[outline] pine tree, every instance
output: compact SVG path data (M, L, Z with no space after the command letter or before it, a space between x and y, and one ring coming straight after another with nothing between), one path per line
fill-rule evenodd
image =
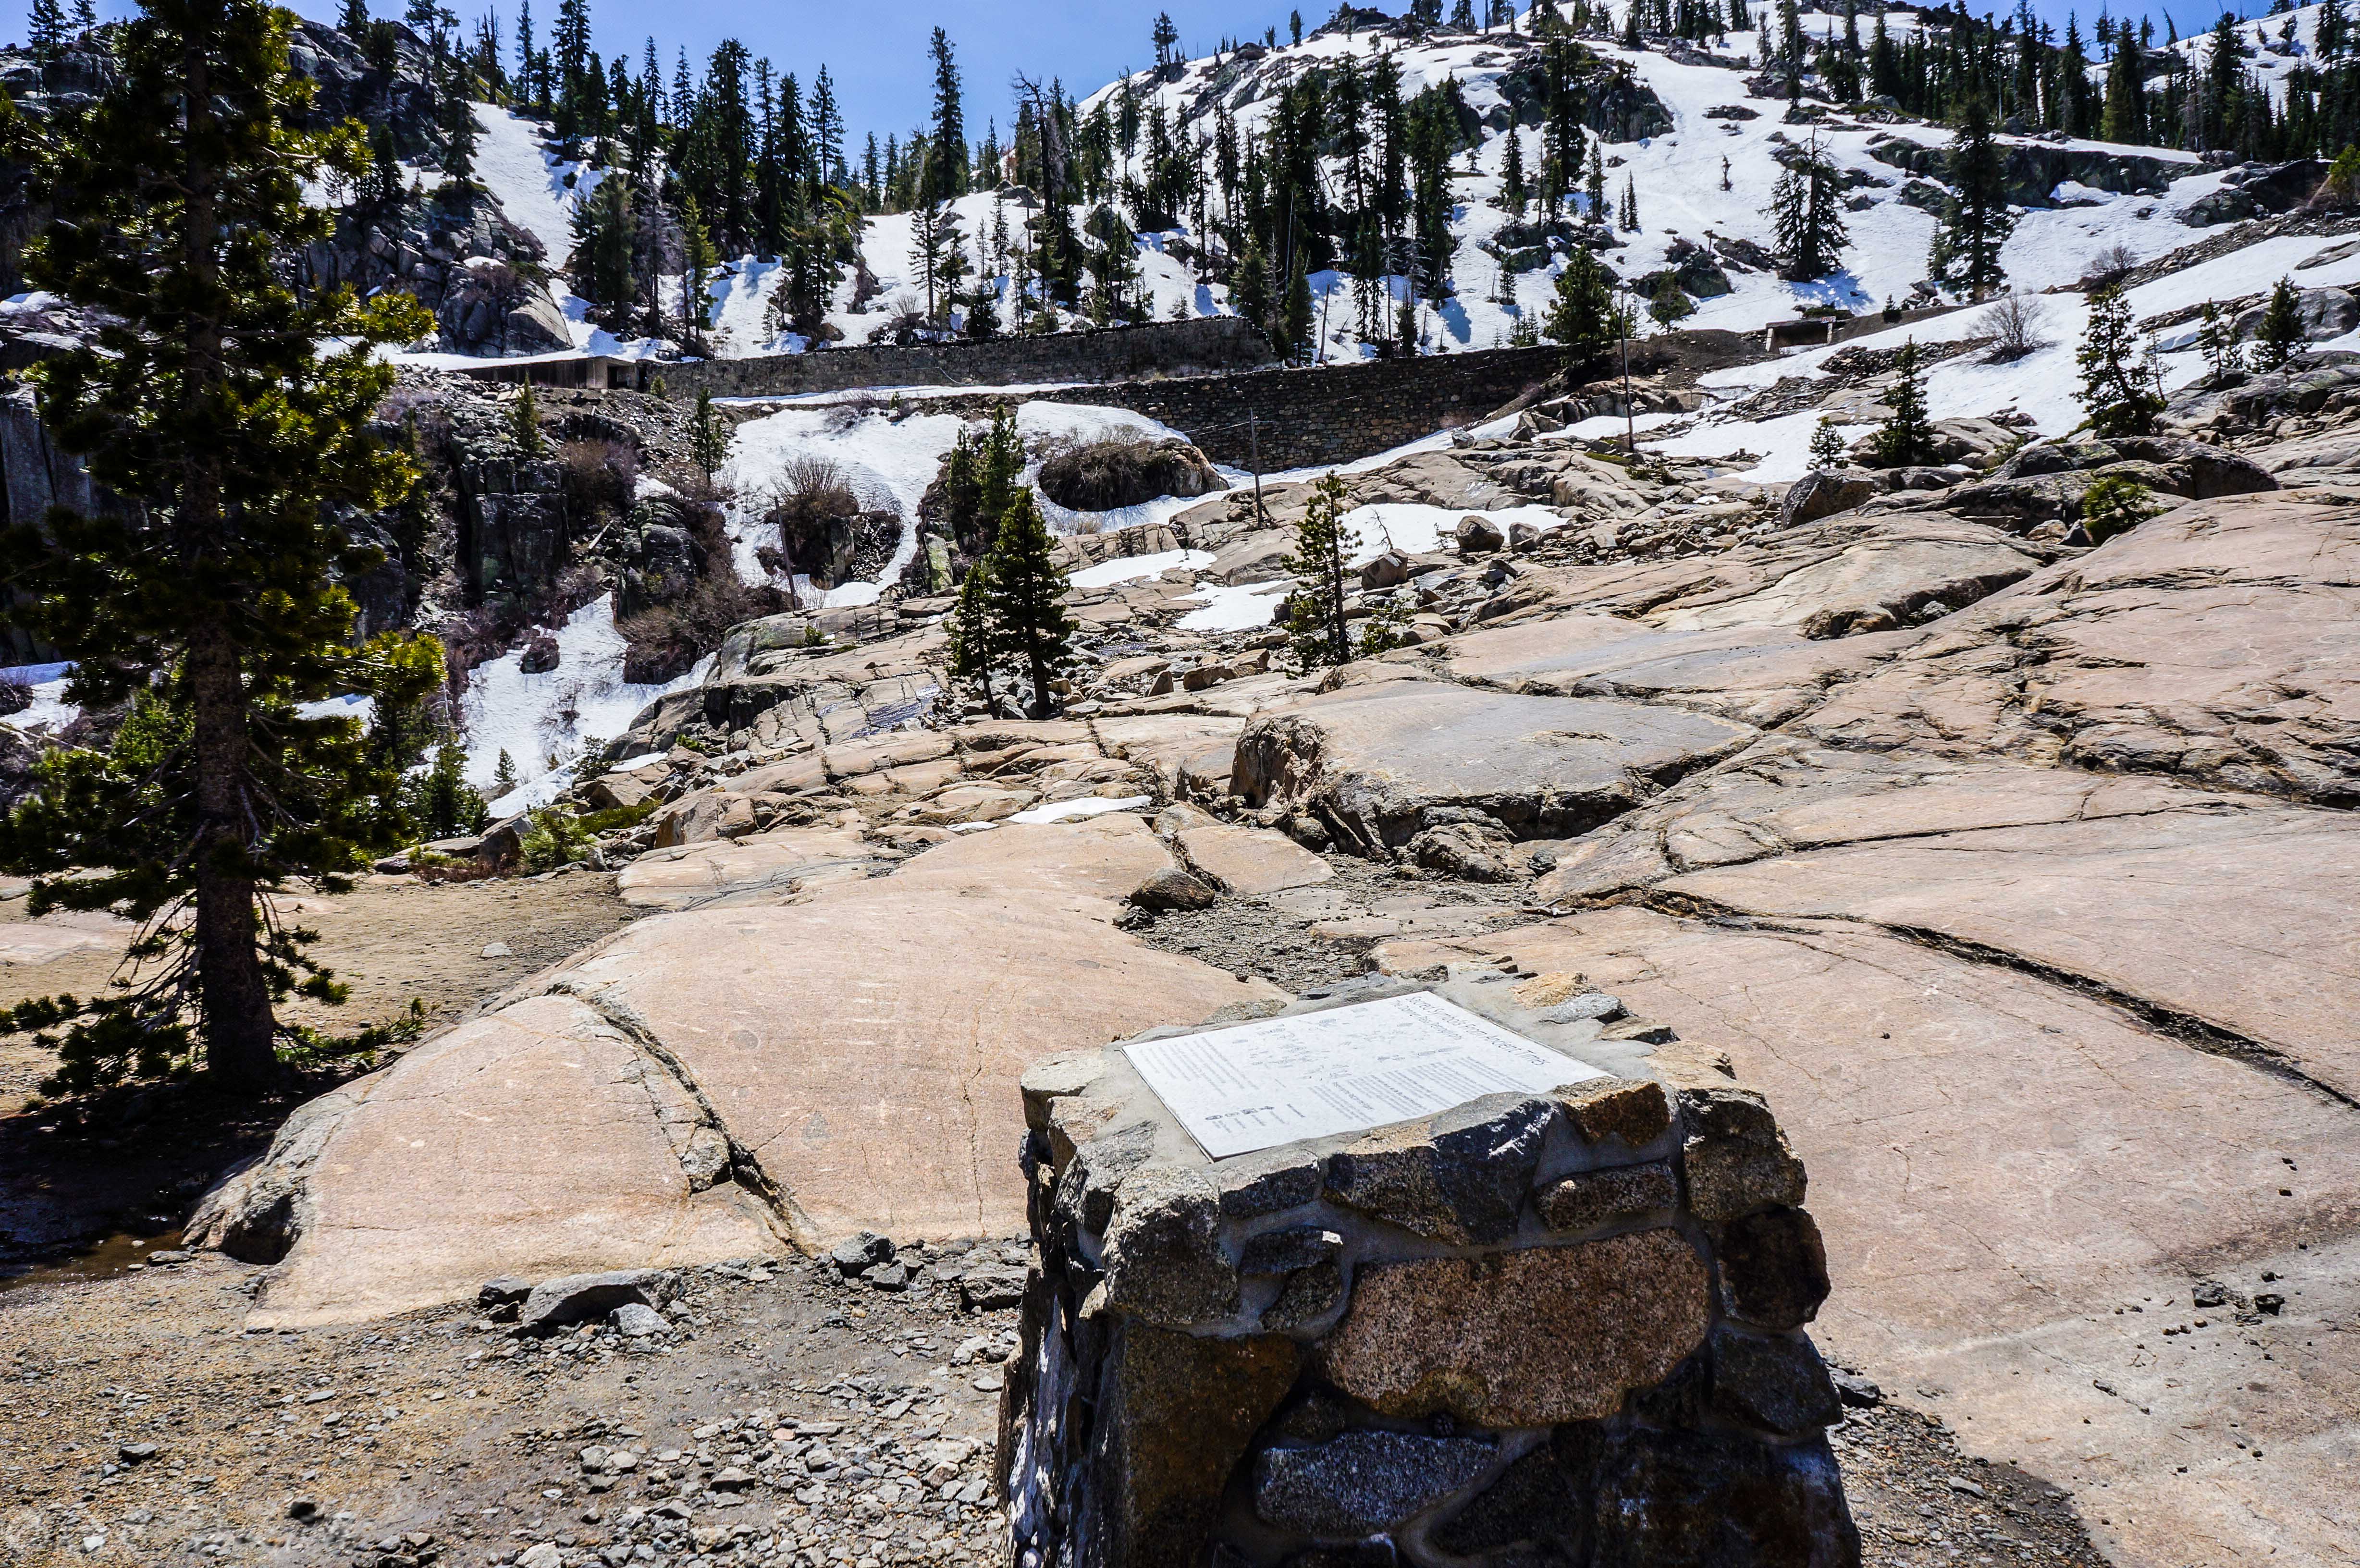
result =
M461 746L447 737L437 749L432 767L408 791L411 834L420 841L431 841L481 832L488 815L485 800L464 780L465 753Z
M1896 354L1895 387L1884 397L1891 411L1876 431L1874 445L1878 464L1890 468L1928 463L1934 459L1932 431L1926 409L1924 383L1917 345L1911 337Z
M996 657L1016 660L1028 674L1032 692L1032 713L1043 717L1052 711L1051 681L1073 661L1072 638L1076 628L1064 610L1063 600L1068 587L1065 572L1056 564L1053 539L1029 487L1018 489L1005 511L989 560L986 592L990 608L990 646Z
M2107 142L2137 145L2147 141L2146 113L2143 81L2143 51L2125 27L2119 37L2107 70L2105 94L2101 114L2100 137Z
M2274 287L2256 331L2255 355L2256 366L2265 373L2284 370L2307 342L2297 294L2288 277L2281 276Z
M1626 185L1622 202L1619 226L1625 232L1636 232L1640 227L1635 191L1635 180L1633 175L1626 174Z
M680 220L684 263L681 305L684 348L701 354L710 306L706 282L718 260L694 192L683 194Z
M538 404L532 383L528 379L523 384L510 412L510 431L512 440L526 458L537 458L543 452L543 440L540 427Z
M70 34L67 19L60 0L32 0L27 17L28 40L36 60L46 64L58 59Z
M2120 287L2107 287L2090 295L2088 325L2077 356L2083 404L2092 428L2101 436L2151 433L2164 402L2149 382L2134 342L2128 303Z
M1848 463L1848 449L1833 419L1822 415L1816 427L1808 449L1809 461L1815 470L1829 470L1845 467Z
M1588 215L1592 222L1603 223L1606 220L1605 202L1605 178L1601 145L1594 141L1590 146L1589 163L1584 183L1584 192Z
M1286 602L1288 637L1295 657L1306 669L1344 664L1351 658L1344 601L1344 535L1341 519L1348 509L1345 483L1332 472L1316 483L1303 516L1295 526L1295 549L1283 564L1298 584Z
M708 480L726 463L729 442L729 428L714 407L709 388L700 386L691 426L691 458Z
M376 742L442 680L440 648L430 638L352 642L358 608L344 586L382 559L351 543L334 517L392 506L415 484L416 469L370 430L373 409L393 383L375 347L416 339L430 323L409 296L391 292L365 306L344 288L299 296L288 279L305 247L327 241L331 214L304 201L306 180L364 172L366 142L356 125L302 132L311 85L289 67L290 14L253 0L153 0L117 34L118 79L73 120L8 127L9 153L57 210L24 253L27 278L93 312L94 338L29 372L50 436L128 506L120 516L82 517L61 507L0 536L0 575L16 591L6 618L77 664L69 697L90 710L134 700L148 729L111 751L52 751L0 838L0 860L38 877L27 909L120 909L142 924L128 985L98 999L27 1002L6 1018L15 1030L59 1029L61 1085L74 1089L196 1058L221 1085L252 1092L278 1076L276 1004L295 992L333 1003L344 990L267 904L291 877L339 892L370 851L399 843L399 757ZM352 691L374 695L377 734L350 717L302 717L297 705Z
M1783 171L1775 185L1768 214L1774 223L1783 278L1797 282L1822 278L1840 267L1841 248L1849 243L1839 203L1839 176L1830 162L1823 156L1815 136L1808 148Z
M2242 346L2234 339L2228 322L2223 315L2216 302L2209 300L2202 306L2202 321L2197 344L2207 364L2209 379L2215 387L2227 385L2230 378L2242 373L2245 367L2245 357Z
M946 154L956 154L966 147L960 77L947 35L941 27L934 27L929 49L934 77L931 147ZM967 163L963 156L937 156L927 166L928 189L922 195L928 201L945 201L965 193L967 188Z
M1576 246L1558 276L1551 303L1543 324L1543 332L1552 341L1567 345L1571 358L1579 363L1594 357L1614 340L1611 280L1603 267L1585 246Z
M1694 313L1697 307L1679 287L1675 277L1667 272L1661 277L1647 307L1649 315L1662 329L1668 330L1679 321Z
M991 684L993 627L989 585L989 561L988 557L973 561L965 576L953 613L946 625L945 660L953 679L975 681L979 697L988 709L993 698Z
M1948 154L1950 192L1934 239L1929 264L1935 280L1978 301L2005 281L2000 255L2015 223L2007 204L2002 153L1994 137L1989 112L1980 92L1971 93L1964 104L1962 124Z
M1271 329L1272 296L1268 261L1258 234L1250 234L1243 250L1232 270L1229 286L1232 306L1240 317L1267 332Z
M501 748L497 755L492 784L492 799L500 800L519 788L520 779L511 756L507 749Z
M1300 361L1311 356L1316 322L1312 298L1304 257L1298 253L1287 280L1285 292L1281 304L1273 335L1277 345L1289 358Z
M1529 194L1521 147L1521 133L1512 125L1506 134L1502 186L1502 205L1513 219L1524 218L1529 200Z

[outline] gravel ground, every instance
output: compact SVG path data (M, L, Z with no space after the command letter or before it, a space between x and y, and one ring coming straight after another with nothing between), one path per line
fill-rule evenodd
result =
M211 1255L109 1279L64 1281L7 1297L8 1347L0 1360L0 1561L20 1563L333 1564L763 1563L870 1567L994 1561L1001 1529L988 1495L1002 1359L1015 1347L1013 1311L965 1305L961 1287L937 1278L978 1263L1004 1267L1007 1247L936 1256L898 1293L841 1279L826 1262L758 1263L683 1272L668 1333L632 1342L602 1328L522 1342L471 1308L441 1308L349 1328L247 1334L239 1320L258 1271Z

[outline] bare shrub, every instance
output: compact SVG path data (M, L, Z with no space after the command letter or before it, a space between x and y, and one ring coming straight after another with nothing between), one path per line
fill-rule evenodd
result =
M1988 357L1994 363L2010 363L2050 345L2051 339L2045 333L2046 310L2037 297L2015 291L1999 299L1985 310L1982 323L1994 340Z
M2126 245L2117 244L2094 257L2079 284L2085 289L2106 287L2117 282L2138 266L2138 259Z
M557 455L561 467L561 485L570 509L581 517L603 520L627 515L635 498L638 461L637 453L628 444L606 440L589 439L568 441L559 448Z
M691 669L698 659L716 648L732 626L792 608L790 598L777 587L744 583L733 575L707 575L678 601L648 609L619 623L617 630L627 642L624 680L642 684L675 679Z

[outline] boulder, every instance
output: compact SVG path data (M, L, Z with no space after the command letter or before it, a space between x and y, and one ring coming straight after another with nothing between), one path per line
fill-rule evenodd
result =
M2330 287L2297 289L2297 302L2304 341L2317 343L2342 336L2360 325L2360 299L2346 289ZM2267 303L2264 302L2248 308L2234 317L2231 329L2234 340L2243 342L2257 339Z
M542 1338L576 1323L599 1320L628 1305L653 1308L667 1279L660 1270L625 1269L559 1277L537 1283L519 1308L516 1333Z
M1164 496L1194 496L1228 489L1228 484L1198 448L1178 440L1149 441L1132 435L1084 443L1052 454L1041 464L1037 482L1047 498L1071 510L1098 512L1131 506Z
M1232 787L1251 805L1312 811L1350 834L1364 854L1404 845L1425 827L1429 808L1479 809L1515 836L1571 836L1621 811L1653 791L1653 777L1688 769L1741 746L1753 733L1744 725L1669 708L1574 699L1524 697L1415 681L1394 681L1296 700L1249 720L1236 745Z
M1489 519L1479 516L1470 515L1461 518L1456 528L1456 547L1461 555L1473 555L1495 551L1504 548L1506 541L1504 534L1499 527Z
M1850 468L1810 472L1789 486L1781 507L1781 525L1790 527L1855 508L1885 490L1880 475L1868 471Z

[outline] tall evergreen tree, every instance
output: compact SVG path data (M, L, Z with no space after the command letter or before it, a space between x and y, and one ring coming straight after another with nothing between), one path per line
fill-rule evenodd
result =
M1304 514L1295 526L1295 549L1283 563L1297 583L1286 604L1287 628L1292 652L1306 669L1345 664L1352 657L1344 604L1345 540L1341 519L1349 507L1344 481L1331 472L1315 484Z
M2108 287L2090 295L2088 324L2077 355L2082 401L2092 428L2101 436L2151 433L2164 402L2149 381L2134 340L2128 302L2120 287Z
M1994 139L1988 108L1980 92L1971 91L1963 105L1961 124L1949 154L1950 193L1934 240L1928 265L1935 280L1978 301L2005 281L2000 255L2015 223L2007 204L2003 155Z
M1073 661L1072 639L1076 628L1063 607L1068 583L1054 557L1054 540L1041 516L1030 487L1017 489L1005 511L989 561L987 593L990 608L990 640L996 657L1016 661L1028 675L1032 693L1032 712L1043 717L1053 710L1052 680Z
M928 190L923 193L926 200L945 201L965 193L968 186L966 158L956 154L966 147L960 78L950 40L942 27L934 27L929 50L934 69L932 146L943 151L928 164Z
M1913 337L1907 341L1896 355L1895 385L1884 398L1891 411L1875 434L1875 451L1878 462L1884 467L1900 467L1931 463L1934 451L1932 431L1927 410L1924 382L1918 351Z
M28 41L36 60L46 64L58 59L71 32L60 0L32 0L27 17Z
M2295 289L2287 277L2282 276L2274 287L2256 330L2255 357L2257 367L2265 372L2283 370L2304 344L2306 336Z
M2107 142L2137 145L2147 140L2146 112L2142 65L2143 50L2126 27L2119 37L2107 70L2105 95L2101 115L2100 136Z
M1526 210L1529 195L1522 150L1521 132L1512 125L1505 135L1501 195L1502 207L1512 218L1522 219Z
M1788 165L1775 183L1769 212L1775 229L1782 277L1794 281L1814 280L1838 269L1848 237L1841 212L1839 175L1814 138L1806 150Z
M45 128L16 121L7 150L56 205L56 219L26 247L26 274L102 322L90 341L32 371L43 422L98 483L132 504L121 515L80 516L63 507L0 535L0 577L16 593L7 617L76 663L70 696L91 710L137 699L147 731L110 752L53 751L0 838L0 859L38 877L29 908L123 909L142 923L131 985L100 998L26 1004L7 1018L12 1028L59 1029L66 1082L77 1087L200 1055L214 1081L250 1091L277 1077L278 1003L294 992L336 1001L342 988L303 953L309 934L279 920L268 898L292 877L339 892L369 849L397 841L399 763L351 717L304 717L298 705L351 691L375 692L381 730L442 678L432 640L355 644L357 607L343 583L377 565L334 522L338 507L384 508L415 483L406 457L370 432L371 413L393 379L374 347L416 338L429 322L407 294L363 304L343 288L299 295L289 281L296 256L328 238L331 214L303 199L306 180L363 173L366 140L357 125L303 131L312 85L290 67L290 15L253 0L149 0L118 35L119 78L83 114Z

